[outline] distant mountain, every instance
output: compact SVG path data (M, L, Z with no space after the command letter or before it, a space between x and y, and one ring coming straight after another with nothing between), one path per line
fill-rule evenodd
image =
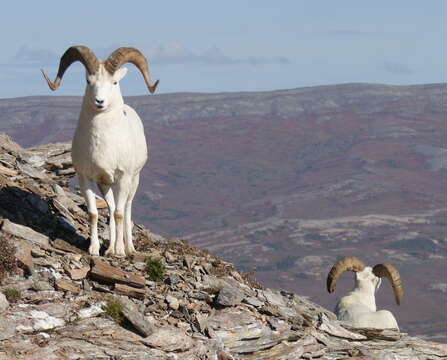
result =
M402 307L393 306L390 287L385 284L378 295L378 306L391 309L401 320L404 330L446 340L447 318L444 305L447 299L447 281L444 276L447 267L447 85L390 86L371 84L346 84L257 93L173 94L127 98L127 103L136 108L145 123L146 134L150 144L150 161L144 170L136 202L136 220L165 235L183 236L246 269L256 267L258 276L270 286L286 288L310 295L316 301L330 307L335 303L336 297L351 286L351 280L342 281L336 295L325 294L324 279L328 270L337 257L355 254L371 264L390 261L401 270L406 293ZM0 100L0 130L10 135L23 146L28 146L71 139L76 123L81 101L80 97L31 97Z

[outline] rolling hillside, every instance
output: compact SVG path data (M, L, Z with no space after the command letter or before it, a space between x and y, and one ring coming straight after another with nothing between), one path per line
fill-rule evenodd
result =
M384 261L393 262L401 271L406 294L401 308L394 306L390 287L385 283L379 294L378 304L395 312L404 330L414 334L422 334L437 340L446 340L447 320L444 303L447 299L447 190L447 85L390 86L367 84L347 84L258 93L179 94L133 97L126 99L139 112L145 123L146 135L150 144L150 161L144 170L135 205L135 220L164 235L189 237L193 243L233 262L243 269L256 268L258 277L269 286L289 289L310 296L314 301L331 308L340 294L351 287L350 275L346 275L335 296L325 293L324 282L326 273L337 257L355 254L371 264ZM31 97L0 100L0 129L24 147L69 140L73 134L80 105L80 97Z

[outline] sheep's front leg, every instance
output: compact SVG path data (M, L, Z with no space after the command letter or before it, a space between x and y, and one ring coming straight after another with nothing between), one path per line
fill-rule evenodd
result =
M131 211L132 206L132 202L139 184L139 174L132 179L131 187L125 208L124 235L126 255L130 255L136 252L133 244L132 235L132 222L131 217L132 209Z
M113 192L116 203L116 208L114 214L114 218L116 226L116 235L115 254L118 256L126 256L125 251L123 238L125 206L128 198L131 182L128 177L121 178L112 185Z
M88 210L90 226L90 239L89 254L93 256L99 256L100 243L98 237L98 229L97 225L98 219L98 213L97 209L96 204L95 194L93 189L95 184L90 180L84 176L79 175L79 180L80 188L86 202Z
M110 185L105 185L101 184L99 187L102 194L108 206L109 214L109 246L105 253L106 256L115 254L116 227L114 212L115 214L115 202L112 189Z

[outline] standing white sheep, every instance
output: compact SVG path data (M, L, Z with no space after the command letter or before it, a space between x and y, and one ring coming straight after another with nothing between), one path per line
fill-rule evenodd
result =
M42 72L51 90L57 90L66 69L77 60L86 67L86 86L80 115L72 143L72 158L74 167L78 175L80 187L87 204L91 230L89 253L98 256L100 247L97 226L98 216L93 185L97 184L109 208L109 224L110 244L105 255L125 256L135 252L132 237L131 206L139 183L139 174L147 159L147 148L143 125L137 113L129 106L124 103L118 82L127 74L127 68L120 68L124 63L131 62L139 69L143 76L150 93L154 92L158 84L158 80L153 84L150 78L147 61L140 51L134 48L118 48L104 61L100 61L90 49L84 46L71 46L61 57L57 76L53 82Z
M396 268L390 264L377 264L372 268L367 266L356 257L346 257L337 261L330 271L327 277L327 290L331 293L335 291L337 278L345 271L353 271L355 274L355 285L353 290L345 296L341 298L336 306L335 312L339 321L343 321L352 326L359 327L368 327L381 329L392 328L399 329L397 322L393 315L389 310L376 310L375 293L380 285L382 277L386 277L390 282L393 289L396 302L399 306L403 291L400 280L400 276Z

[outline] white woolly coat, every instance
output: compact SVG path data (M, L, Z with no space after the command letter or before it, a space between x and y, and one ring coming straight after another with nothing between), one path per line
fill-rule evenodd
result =
M138 174L147 160L147 148L143 125L138 115L130 106L120 103L105 112L94 112L87 104L83 104L79 120L72 143L72 158L74 167L79 174L83 174L93 181L99 184L113 184L116 179L121 177L125 174L131 177Z
M386 310L381 310L377 311L375 299L375 292L378 288L381 280L373 275L370 267L367 267L361 272L356 273L356 284L354 289L347 295L341 298L336 306L335 311L338 319L354 327L365 327L383 329L390 328L399 329L397 322L392 313Z

